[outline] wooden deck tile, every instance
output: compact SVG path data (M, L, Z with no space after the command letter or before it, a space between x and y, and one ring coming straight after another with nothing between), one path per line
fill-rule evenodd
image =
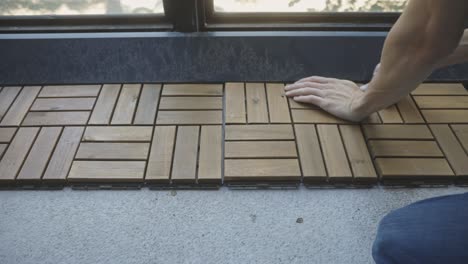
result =
M210 96L223 96L222 84L164 84L162 94L164 96L188 96L190 95L195 96L199 95Z
M228 140L294 140L294 134L293 129L291 125L227 125L225 131L225 139Z
M151 141L152 130L152 126L114 126L110 127L100 126L87 126L83 139L83 141L120 141L143 142L147 142Z
M268 123L269 121L267 105L267 100L265 90L265 84L261 83L246 83L246 89L247 111L247 117L248 123Z
M70 110L74 110L78 111L83 110L92 110L96 98L38 98L31 107L30 111L53 111Z
M318 125L317 128L319 137L321 144L328 175L330 181L347 181L352 180L352 173L348 163L347 157L345 151L340 135L337 125Z
M212 182L216 183L220 183L222 178L222 126L201 126L200 147L199 159L198 174L198 183L208 183Z
M425 122L415 103L410 95L409 95L405 97L397 104L397 105L404 122L407 123L425 123Z
M102 90L98 98L95 106L89 121L89 124L109 124L112 114L115 105L121 89L121 85L111 85L105 84L107 85L103 85Z
M66 86L45 86L39 95L39 97L95 97L98 95L101 85L68 85Z
M363 125L363 129L368 140L369 139L406 139L410 140L415 139L434 139L429 129L426 125Z
M413 178L419 178L444 177L449 177L454 175L449 165L445 159L441 158L376 158L376 164L383 178L393 178L404 177L410 180Z
M446 157L454 171L457 176L468 176L468 155L465 151L448 125L430 125L430 128L443 151Z
M160 95L161 91L161 84L144 84L140 97L139 103L136 112L135 117L134 124L150 125L154 124Z
M140 92L141 86L140 84L127 84L122 87L122 89L110 124L132 124L132 121L139 96Z
M468 153L468 125L451 125L451 126L457 137L460 142L464 148L467 153ZM0 132L1 134L1 129Z
M422 109L451 109L464 108L468 108L468 96L413 96L418 106Z
M378 112L380 116L383 123L403 123L403 121L398 110L395 105L393 105L389 107Z
M199 110L201 111L159 111L158 114L156 123L159 125L190 125L213 124L222 124L222 111L212 110L205 111Z
M0 143L9 143L13 137L17 129L18 128L10 127L8 128L0 128Z
M247 122L245 108L246 108L245 101L245 94L244 83L226 83L226 108L225 112L226 116L226 124L241 124Z
M464 88L462 84L458 83L449 83L445 84L441 83L425 83L420 85L417 89L412 92L413 95L468 95L468 91Z
M81 143L76 155L76 159L85 159L120 160L144 160L147 158L149 147L149 143L106 143L100 142L98 143Z
M69 111L71 112L65 111L67 112L29 112L26 116L22 124L24 126L31 126L64 125L64 126L69 125L84 125L87 123L90 113L91 112L85 111Z
M284 84L267 83L266 86L269 114L271 124L272 123L291 123L291 120L288 107L288 102L286 97L284 94Z
M43 177L43 180L58 181L62 181L66 179L77 149L85 127L65 127L57 144L48 165Z
M33 127L35 128L20 128L2 158L0 162L0 182L5 181L12 181L14 180L22 165L24 160L29 152L30 148L34 141L38 132L39 132L39 128Z
M21 87L3 87L3 88L0 92L0 121L1 121L3 117L21 90Z
M315 126L306 124L304 125L295 125L295 131L297 139L297 146L301 163L302 171L304 178L304 182L309 181L325 181L327 176L324 161L322 155L319 141Z
M0 144L0 159L2 158L3 154L7 148L8 146L8 144Z
M435 141L424 141L386 140L369 140L369 146L374 157L445 157Z
M464 110L421 110L425 118L428 123L468 123L468 109Z
M31 87L24 87L13 103L10 108L6 114L3 118L0 126L19 126L21 123L24 117L28 111L34 100L41 89L41 87L37 86Z
M322 110L308 109L291 109L292 113L293 121L296 123L305 123L328 124L343 124L350 123L350 122L340 119L329 114Z
M81 181L88 182L139 182L143 181L145 165L145 161L74 161L68 177L68 181L75 182Z
M17 177L17 180L41 180L42 175L46 168L47 164L60 135L62 128L60 127L45 127L41 129L36 140L29 153L21 170Z
M162 110L180 110L178 109L187 110L191 110L189 109L198 110L222 110L222 97L161 97L161 103L159 109Z
M156 181L168 183L170 179L171 166L175 140L176 128L175 126L156 126L154 130L154 134L149 157L147 170L146 175L146 181Z
M224 178L226 182L239 181L299 181L301 175L298 160L296 159L225 159L224 163L225 165L225 174Z
M241 142L225 142L225 157L228 158L293 158L297 157L297 154L295 142L291 141L245 141Z
M173 182L180 182L195 183L196 177L196 171L198 150L198 146L199 132L200 128L197 126L183 126L178 128L175 148L174 159L171 178Z

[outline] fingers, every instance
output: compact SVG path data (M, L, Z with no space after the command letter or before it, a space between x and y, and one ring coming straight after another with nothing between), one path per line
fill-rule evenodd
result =
M326 84L317 83L309 82L303 82L301 83L296 83L288 85L285 87L285 91L289 91L297 89L306 88L324 89L326 86Z
M324 99L320 97L313 95L307 95L305 96L297 96L293 98L294 101L303 103L307 103L315 105L319 107L321 107L324 101Z
M291 90L286 92L286 96L290 97L301 96L312 95L320 97L322 97L324 96L324 92L320 89L314 88L299 88L297 89Z
M309 82L326 83L333 82L331 81L337 80L333 78L329 78L318 76L309 76L311 77L307 77L299 80L295 83Z

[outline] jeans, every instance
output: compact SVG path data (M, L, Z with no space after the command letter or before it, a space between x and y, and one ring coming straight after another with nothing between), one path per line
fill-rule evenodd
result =
M468 263L468 193L463 194L438 197L420 201L394 211L385 216L381 221L378 228L376 239L373 246L372 253L373 257L377 264L404 263L404 264L419 263L443 263L445 264Z

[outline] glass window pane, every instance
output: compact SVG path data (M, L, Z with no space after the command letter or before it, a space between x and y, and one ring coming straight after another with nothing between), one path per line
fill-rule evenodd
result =
M401 12L406 4L407 0L214 0L214 7L216 12Z
M164 13L163 4L163 0L0 0L0 16L49 15L100 15L107 14L111 15L122 14L160 14Z

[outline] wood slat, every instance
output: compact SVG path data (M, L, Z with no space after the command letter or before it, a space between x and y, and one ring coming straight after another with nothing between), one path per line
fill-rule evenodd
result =
M393 105L389 107L378 112L380 116L383 123L403 123L403 121L398 110L395 105Z
M162 94L164 96L188 95L192 95L219 96L223 96L222 85L220 84L164 84Z
M70 168L74 157L82 136L85 127L65 127L56 146L43 177L43 180L58 181L65 180Z
M426 84L421 84L417 89L412 92L413 95L468 95L468 93L462 84L458 83L451 83L447 84L439 83L432 83L434 84L424 83Z
M468 96L414 96L415 101L421 109L451 109L464 108L468 108Z
M2 158L3 154L7 148L8 146L8 144L0 144L0 159Z
M271 124L272 123L291 123L291 120L286 96L284 94L284 84L268 83L267 82L266 86L269 114Z
M294 140L294 134L293 129L291 125L227 125L225 129L225 139L228 140Z
M200 147L199 159L198 176L198 183L213 182L220 183L222 176L222 126L201 126Z
M160 96L161 90L162 89L160 84L144 84L140 97L139 103L136 112L135 117L134 124L150 124L150 125L154 124Z
M72 110L77 110L75 111L84 110L92 110L94 103L96 99L94 98L37 98L31 108L31 111L49 111Z
M41 129L41 130L34 144L31 149L29 154L20 172L17 177L17 180L40 180L45 170L50 157L51 157L52 153L60 135L62 128L60 127L45 127Z
M445 159L439 158L377 158L375 161L376 165L379 169L380 173L384 178L401 177L403 176L409 179L417 177L418 178L430 178L436 176L453 176L453 173L449 165Z
M367 139L420 139L434 139L429 129L426 125L362 125Z
M329 179L330 181L339 180L352 180L352 173L350 168L342 141L340 135L337 125L318 125L317 128L320 141Z
M248 123L268 123L269 121L267 105L267 100L265 90L265 85L262 83L246 83L246 89L247 111L247 117Z
M102 90L98 98L95 106L89 121L89 124L109 124L112 114L115 105L121 89L121 85L114 85L106 84L102 86Z
M293 121L296 123L311 123L334 124L342 124L349 123L349 122L338 118L322 110L306 109L291 109L292 113Z
M154 181L169 182L171 169L172 159L174 147L176 130L176 126L156 126L154 130L154 134L149 157L147 170L146 175L146 181Z
M21 92L17 97L6 114L3 118L0 124L2 126L19 126L21 123L24 117L28 111L35 98L41 89L41 87L37 86L31 87L24 87Z
M431 129L434 135L451 166L457 176L468 176L468 155L465 151L448 125L430 125L430 129Z
M21 87L3 87L3 88L0 93L0 121L1 121L3 117L21 90Z
M302 171L304 177L304 181L322 181L326 179L327 175L323 158L318 137L316 130L315 125L295 125L295 131L297 139L297 146L301 163Z
M369 146L374 157L445 157L435 141L423 141L385 140L369 140Z
M13 137L17 129L17 128L12 127L10 128L0 128L0 143L9 143Z
M0 162L0 181L10 181L14 180L22 165L24 160L29 152L30 148L34 141L38 132L39 132L39 128L19 128L18 132L10 144L4 155Z
M101 142L97 143L81 143L79 147L78 151L76 155L76 159L91 159L114 160L142 160L146 159L148 154L149 148L149 143L104 143Z
M225 181L296 181L300 180L301 175L298 160L296 159L225 159L224 163L225 165Z
M69 85L65 86L45 86L39 95L39 97L87 97L87 96L91 97L95 97L99 94L100 85Z
M132 124L132 121L140 92L141 86L140 84L125 84L122 88L111 122L111 124Z
M245 141L241 142L225 142L225 157L228 158L293 158L297 157L297 153L296 149L295 142L291 141Z
M126 126L100 127L88 126L84 134L83 141L122 141L143 142L147 142L151 141L152 127L148 126L132 126L134 127Z
M26 116L22 124L22 125L27 126L33 126L54 125L84 125L87 123L90 113L91 112L85 111L71 111L69 112L29 112Z
M410 95L407 95L409 96L404 97L397 105L404 122L407 123L423 123L425 122L415 103Z
M354 125L340 125L340 129L344 144L355 180L362 181L377 181L377 175L369 153L367 147L364 137L361 130L360 126Z
M421 110L425 118L428 123L468 123L468 109L466 110Z
M245 100L245 96L244 83L226 83L226 108L225 112L226 116L226 123L233 124L246 123Z
M113 182L139 182L143 180L145 165L145 161L74 161L67 180L74 182L80 181Z
M451 125L451 126L457 137L467 153L468 153L468 125ZM1 135L1 131L0 129L0 133Z
M189 125L194 124L192 125L207 124L222 124L222 111L213 110L203 111L159 111L157 118L157 124L164 125Z
M161 102L159 109L164 110L177 110L181 109L183 110L192 109L197 110L201 109L210 110L222 110L222 97L162 97Z
M176 143L175 147L174 160L171 178L173 182L182 182L195 183L196 177L196 171L198 150L198 146L199 132L200 128L197 126L182 126L178 127Z

